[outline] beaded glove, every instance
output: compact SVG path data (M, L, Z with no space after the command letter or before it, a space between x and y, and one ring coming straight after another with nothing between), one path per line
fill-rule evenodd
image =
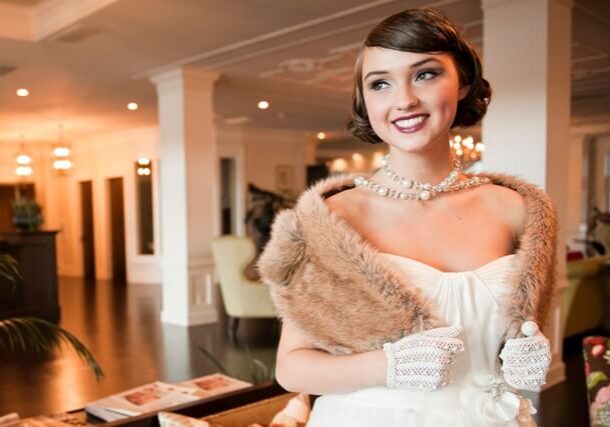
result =
M435 390L448 385L450 368L454 361L454 353L464 351L464 343L456 337L463 331L460 326L456 325L448 327L437 328L409 335L393 343L387 343L382 346L387 359L387 386L391 388L411 388L423 390Z
M501 369L503 371L506 382L511 386L515 388L536 391L546 382L546 377L550 364L551 359L550 344L547 338L541 333L537 324L532 321L525 321L521 328L524 338L510 339L507 341L499 356L503 363Z

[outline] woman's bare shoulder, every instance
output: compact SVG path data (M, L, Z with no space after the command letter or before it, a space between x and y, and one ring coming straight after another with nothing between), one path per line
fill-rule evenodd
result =
M350 188L335 194L325 199L325 203L329 210L340 217L349 218L354 212L358 212L365 208L367 201L365 196L359 188Z
M525 200L521 194L514 190L500 185L486 185L481 187L487 207L496 215L504 219L510 226L516 236L520 235L524 231L527 215L527 209Z

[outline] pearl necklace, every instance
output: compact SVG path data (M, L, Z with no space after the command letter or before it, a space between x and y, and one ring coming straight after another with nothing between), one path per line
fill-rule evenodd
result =
M437 184L426 183L415 181L399 175L390 168L389 164L390 158L390 154L387 154L382 158L381 163L382 168L390 179L400 184L403 188L408 189L440 192L444 188L449 186L454 183L462 172L462 163L456 158L452 156L453 168L447 177Z
M357 176L354 181L355 185L364 187L379 194L379 195L403 200L420 200L425 201L437 195L438 192L431 190L423 190L419 192L405 192L383 186L370 179L367 179L361 176ZM440 192L452 192L485 184L491 182L489 178L474 176L462 182L448 186L443 188Z
M389 161L389 154L382 159L382 167L390 179L399 183L405 189L414 189L414 192L407 192L384 186L370 179L360 176L354 178L354 184L368 189L375 192L381 196L404 200L420 200L424 201L428 200L442 192L451 192L486 184L490 182L489 178L476 176L469 178L463 182L455 183L462 169L461 161L453 158L454 168L447 177L437 184L423 183L411 180L400 176L390 169L388 165Z

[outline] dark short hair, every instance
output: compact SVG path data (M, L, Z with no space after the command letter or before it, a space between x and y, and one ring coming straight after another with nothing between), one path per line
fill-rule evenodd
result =
M372 143L382 142L371 126L363 96L362 69L362 60L363 52L366 47L377 47L400 51L422 53L447 53L452 57L458 72L460 87L470 86L469 91L463 99L459 100L456 115L450 128L472 126L481 120L485 114L491 97L491 88L487 80L483 79L481 62L475 50L464 38L457 27L441 11L425 8L406 10L395 14L387 18L375 27L366 38L356 61L351 115L346 125L347 130L361 140Z

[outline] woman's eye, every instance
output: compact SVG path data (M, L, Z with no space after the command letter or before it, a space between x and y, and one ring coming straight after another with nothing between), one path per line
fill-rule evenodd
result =
M385 81L381 80L377 80L377 81L372 82L369 87L373 90L378 91L376 90L380 90L388 86L388 83Z
M437 71L427 70L428 71L423 71L417 74L415 80L418 81L423 80L427 80L431 79L435 77L439 74Z

